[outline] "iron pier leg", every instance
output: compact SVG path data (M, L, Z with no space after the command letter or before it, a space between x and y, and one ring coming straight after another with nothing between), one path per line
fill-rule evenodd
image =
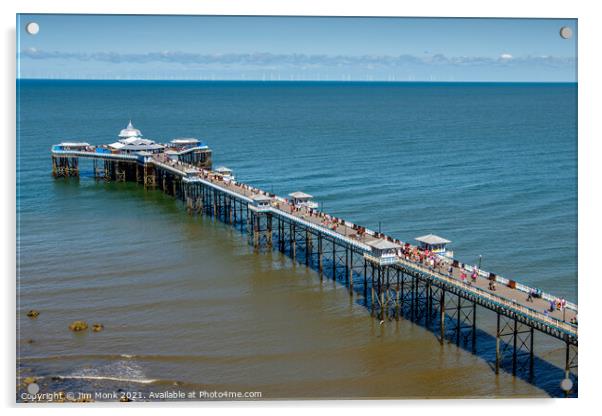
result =
M305 264L307 268L309 265L308 246L309 248L309 238L308 234L309 234L307 227L305 230Z
M512 373L514 377L516 375L517 363L517 327L518 323L516 319L514 320L513 337L513 348L512 369Z
M461 325L461 305L462 299L459 294L458 296L457 305L457 316L456 337L456 343L458 347L460 345Z
M499 375L500 363L500 315L498 311L497 314L497 320L496 341L496 356L495 373Z
M380 319L384 321L384 316L385 300L384 295L385 290L384 283L384 277L382 267L378 266L378 288L380 295Z
M399 269L395 268L396 278L396 285L395 292L396 296L395 301L395 319L399 321L400 313L400 298L403 294L400 294L400 273Z
M294 261L296 256L295 231L295 227L293 223L289 223L289 237L290 249L291 257Z
M350 258L349 277L349 283L350 295L354 296L353 295L353 288L354 284L353 279L353 249L350 248Z
M374 264L371 263L371 295L370 299L371 307L371 315L372 317L374 313L375 301L375 288L374 290L375 283L374 279L375 275L374 270Z
M388 311L389 303L389 292L388 294L389 285L388 266L384 266L382 269L382 286L381 290L382 306L382 311L383 311L381 320L382 318L383 320L385 316L389 316L389 309Z
M476 316L477 306L476 302L473 302L472 326L472 352L476 354Z
M568 341L566 342L565 359L565 379L569 379L570 375L570 345Z
M348 279L349 273L349 248L347 247L345 247L345 281L349 280Z
M309 264L313 265L313 236L309 229L305 232L307 232L307 237L306 256L308 259L305 264L311 265Z
M323 280L323 239L321 234L318 234L318 265L320 277L320 280Z
M253 244L255 248L257 248L259 244L259 235L260 221L260 217L257 215L253 214L252 216L253 230Z
M426 284L425 294L426 298L425 300L426 302L426 312L425 323L427 328L430 328L430 324L432 311L432 300L431 285L430 281L427 281Z
M217 198L216 191L214 191L213 194L213 216L216 217L217 217Z
M333 237L332 244L332 261L333 271L332 269L333 275L333 279L336 283L337 280L336 271L336 262L337 264L336 255L336 243Z
M442 287L441 289L440 300L440 341L442 345L444 344L445 334L445 291ZM402 283L403 285L403 280Z
M530 326L530 344L529 371L531 380L534 376L534 328Z
M411 282L411 294L410 307L411 321L414 321L415 315L415 309L414 305L415 301L415 279L416 278L412 277Z
M273 237L272 232L272 216L271 214L267 214L267 219L266 217L267 224L267 228L266 232L267 232L268 243L268 247L271 249L273 245L272 242Z
M412 321L417 322L418 320L419 313L418 308L418 290L417 290L419 283L418 279L416 277L412 277L411 288L411 306L412 304L411 319Z
M367 302L367 265L367 261L364 257L364 274L363 278L364 278L363 284L364 296L365 301ZM367 305L368 304L366 302L366 307Z
M401 298L400 305L400 314L405 317L405 313L404 309L405 305L405 297L404 293L405 287L405 273L401 272L401 279L400 298Z

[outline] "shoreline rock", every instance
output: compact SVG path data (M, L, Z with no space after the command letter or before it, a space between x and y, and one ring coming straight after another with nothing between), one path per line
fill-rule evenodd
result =
M74 332L79 332L84 331L88 329L88 325L86 321L79 320L73 322L69 325L69 329Z
M26 315L30 318L32 319L36 319L40 314L40 312L36 310L32 309L33 310L29 310Z

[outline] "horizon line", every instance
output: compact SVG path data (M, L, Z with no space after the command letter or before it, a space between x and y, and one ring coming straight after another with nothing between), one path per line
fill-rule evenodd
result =
M422 83L437 84L460 84L464 83L481 84L497 83L498 84L578 84L578 81L531 81L489 80L485 81L479 80L472 81L460 80L338 80L334 79L330 80L314 80L310 79L290 80L241 79L167 79L145 78L52 78L23 78L17 77L15 81L93 81L116 82L196 82L214 83L227 82L250 83L248 82L259 83L351 83L379 83L402 84Z

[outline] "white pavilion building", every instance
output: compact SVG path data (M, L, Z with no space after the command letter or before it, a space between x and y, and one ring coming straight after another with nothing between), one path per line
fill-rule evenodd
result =
M143 138L140 130L135 128L130 120L126 128L121 130L118 137L119 137L118 141L108 145L112 150L116 150L123 153L135 153L143 151L150 153L162 153L165 147L164 145L156 143L152 140Z

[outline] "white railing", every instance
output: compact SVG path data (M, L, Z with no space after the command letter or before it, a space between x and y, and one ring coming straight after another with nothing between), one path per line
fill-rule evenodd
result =
M70 156L89 157L96 157L104 159L112 159L133 160L137 160L138 156L134 155L124 154L102 153L93 152L85 151L63 150L56 150L52 149L51 152L53 154Z
M275 213L282 216L316 230L322 233L330 236L337 239L344 241L349 244L359 248L362 250L367 251L372 250L369 246L365 244L348 237L317 224L308 221L285 212L276 208L272 207L271 210Z
M241 194L230 190L227 188L218 185L210 181L200 177L197 177L199 178L195 180L202 183L215 189L217 189L230 195L236 197L245 201L251 204L253 204L254 201L252 199Z
M548 293L540 291L536 289L515 281L515 288L527 294L536 291L540 294L542 299L549 301L554 301L559 298ZM495 281L503 285L508 286L511 280L501 276L495 274ZM578 308L577 304L566 301L566 308L574 311L578 313ZM483 270L479 270L479 275L485 278L489 278L490 274L489 272ZM467 271L472 272L474 267L465 264L464 269Z
M524 315L528 316L533 319L541 321L558 328L572 335L577 336L577 328L569 324L542 314L530 308L526 307L508 299L493 295L481 289L467 285L452 278L433 271L419 264L402 259L398 259L398 262L427 274L429 274L460 289L471 292L480 297L485 298L498 305L518 311Z
M372 262L377 263L381 265L391 265L396 263L397 261L397 257L395 256L386 256L384 257L376 256L366 253L364 253L364 257L368 260Z

